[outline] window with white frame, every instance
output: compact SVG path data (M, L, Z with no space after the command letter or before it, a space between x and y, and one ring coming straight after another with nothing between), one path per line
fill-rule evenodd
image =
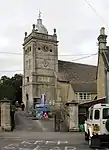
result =
M76 100L91 100L91 93L76 93L75 96Z
M87 99L91 100L91 94L89 93L87 93Z

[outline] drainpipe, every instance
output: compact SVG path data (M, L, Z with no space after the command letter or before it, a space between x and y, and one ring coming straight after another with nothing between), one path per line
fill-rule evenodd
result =
M108 82L107 73L107 69L105 69L105 76L106 88L106 102L108 105Z
M109 71L107 71L109 67L109 62L107 57L105 51L103 51L102 55L104 55L105 60L103 61L106 61L105 74L105 82L106 88L105 86L106 90L106 103L108 103L108 81L107 72Z

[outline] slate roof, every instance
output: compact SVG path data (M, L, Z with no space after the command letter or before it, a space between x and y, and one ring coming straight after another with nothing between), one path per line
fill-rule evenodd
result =
M58 80L61 81L70 81L72 85L74 91L77 92L89 92L96 93L97 91L96 78L96 74L97 66L88 65L84 64L77 63L64 61L60 60L58 60Z

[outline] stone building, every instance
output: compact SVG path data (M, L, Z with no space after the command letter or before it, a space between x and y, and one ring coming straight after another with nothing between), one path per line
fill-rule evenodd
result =
M105 93L102 89L101 92L99 87L104 86L101 82L103 81L104 84L104 75L102 62L103 63L102 57L99 52L98 62L98 66L99 67L90 65L82 64L77 63L58 60L58 43L56 29L54 29L53 35L49 35L47 30L44 25L43 26L42 20L39 15L39 17L37 20L37 25L33 24L32 32L28 35L26 31L23 45L24 59L23 57L24 63L23 85L22 87L23 99L23 100L27 108L33 107L33 105L36 99L42 95L40 94L45 94L47 99L47 103L53 104L64 101L67 102L72 100L76 100L77 102L84 101L89 101L94 99L97 95L97 90L98 92L98 97L106 96L105 95ZM101 37L103 36L99 36L99 50L102 42Z
M41 96L41 94L45 94L47 98L47 102L56 100L56 87L58 68L58 44L56 32L56 29L54 29L54 31L53 35L49 35L47 30L42 23L42 18L41 20L39 16L39 19L37 19L37 25L33 24L33 28L31 33L28 36L26 32L23 45L24 59L24 69L23 86L22 91L23 89L23 100L27 107L32 107L34 102L36 99L36 98Z
M42 95L40 94L45 94L47 99L47 102L52 104L56 102L64 100L64 101L68 101L72 99L81 100L89 100L93 99L96 95L97 94L96 79L96 71L97 67L95 66L88 65L58 60L58 42L57 38L56 29L54 29L53 35L49 35L47 30L44 25L43 26L42 20L39 15L39 17L37 20L37 25L33 24L32 32L28 35L26 31L23 46L24 59L23 57L24 63L23 85L22 87L23 99L23 100L26 106L28 107L32 107L36 98L40 97Z

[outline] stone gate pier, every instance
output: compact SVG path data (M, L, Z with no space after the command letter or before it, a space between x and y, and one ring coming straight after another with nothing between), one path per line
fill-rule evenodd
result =
M68 120L69 130L70 132L75 131L79 131L78 124L78 103L77 102L73 100L74 101L68 102L67 103L67 110L69 115Z
M10 101L6 99L2 99L4 100L1 100L1 130L6 131L11 131L11 123L10 110Z

